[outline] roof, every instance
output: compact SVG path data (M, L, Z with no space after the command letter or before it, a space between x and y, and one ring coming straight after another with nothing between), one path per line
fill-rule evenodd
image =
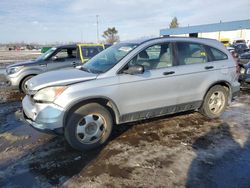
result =
M68 44L64 45L60 45L56 47L58 48L76 48L76 44Z
M202 25L183 27L167 29L161 29L160 31L160 35L176 35L181 34L200 33L209 32L224 31L228 31L242 29L250 29L250 19L246 20L244 20L228 22L223 22L211 24Z
M72 44L60 45L56 47L59 48L76 48L77 45L82 46L103 46L103 44L96 44L92 43L94 44L86 43L75 43L77 44Z

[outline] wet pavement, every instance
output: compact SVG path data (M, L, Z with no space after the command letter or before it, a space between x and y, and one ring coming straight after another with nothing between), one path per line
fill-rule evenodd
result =
M21 105L20 100L21 96L9 98L5 96L5 101L0 104L0 187L53 187L57 186L74 187L250 187L250 90L244 90L236 101L234 101L220 119L212 120L207 119L198 113L186 113L158 118L150 120L116 126L113 132L111 140L105 147L89 152L79 152L70 148L63 137L49 135L38 132L29 126L18 120L20 113ZM5 91L5 95L11 95L12 91L4 90L0 91Z

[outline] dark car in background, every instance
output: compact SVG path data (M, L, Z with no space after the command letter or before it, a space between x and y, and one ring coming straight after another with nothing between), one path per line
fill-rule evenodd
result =
M249 49L246 44L247 43L236 43L230 46L230 47L234 48L234 50L237 54L241 54L246 52L250 50Z
M246 52L242 54L240 54L239 58L240 60L240 62L245 63L246 63L250 62L250 51L249 51L247 52Z
M246 63L239 63L240 68L240 72L239 81L241 84L241 86L248 85L250 84L250 62Z

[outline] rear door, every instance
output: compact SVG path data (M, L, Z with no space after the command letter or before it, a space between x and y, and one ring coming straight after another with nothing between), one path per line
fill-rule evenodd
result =
M53 70L55 70L65 68L72 68L78 65L81 59L77 58L77 52L76 47L72 48L72 47L69 48L61 48L56 51L53 55L47 62L47 67L48 71Z
M192 103L199 106L203 99L205 93L207 89L210 85L218 80L218 74L220 70L219 64L215 64L211 59L210 53L207 50L207 46L199 43L189 42L184 42L180 41L175 43L175 47L178 65L178 69L179 73L177 91L178 89L177 104L183 104Z

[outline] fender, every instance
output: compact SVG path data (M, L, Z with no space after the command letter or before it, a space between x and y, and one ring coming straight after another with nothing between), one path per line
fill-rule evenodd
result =
M220 81L215 82L211 84L210 85L206 90L205 94L203 96L203 102L207 93L210 89L211 88L216 85L220 85L225 86L229 88L229 99L228 97L229 102L228 100L229 104L230 104L232 96L232 88L230 87L232 87L230 83L228 81L224 80L220 80Z
M119 120L120 114L119 110L117 106L113 100L107 97L103 96L91 96L93 97L89 97L81 99L74 101L67 106L64 114L63 121L63 127L65 126L67 119L67 117L71 110L75 107L79 106L92 102L96 102L102 105L110 107L113 110L114 114L112 115L116 116L114 118L115 123L118 124L119 124ZM105 103L107 104L103 104L103 102Z

